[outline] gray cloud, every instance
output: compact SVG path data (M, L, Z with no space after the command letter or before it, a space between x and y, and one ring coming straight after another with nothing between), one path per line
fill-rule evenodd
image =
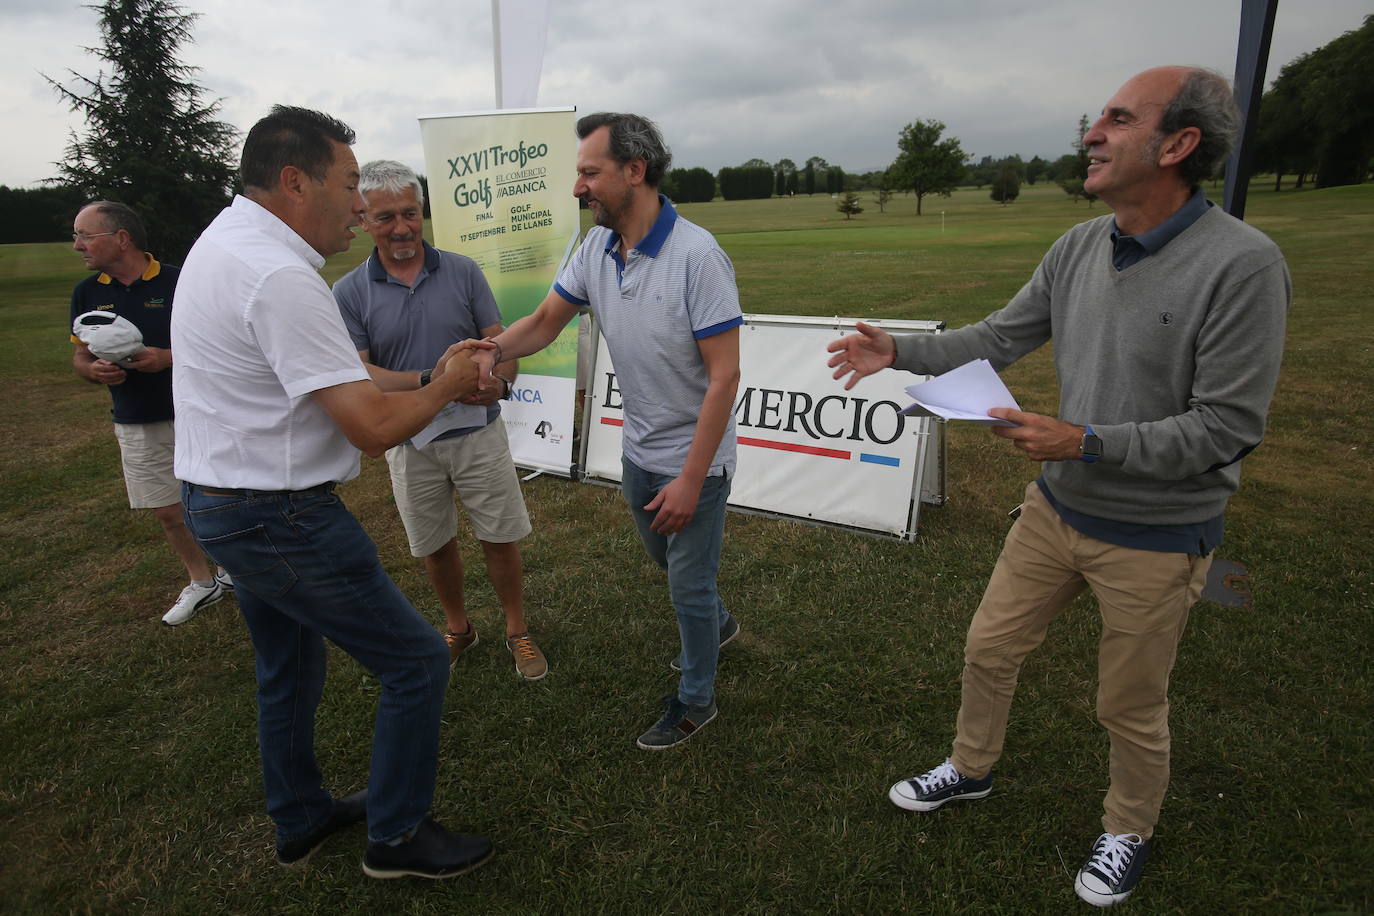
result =
M707 0L691 4L643 4L613 8L586 0L553 0L539 104L640 111L660 121L679 165L716 169L758 156L770 161L819 155L852 171L885 166L895 157L898 130L915 119L936 118L974 155L1057 156L1067 151L1079 114L1095 112L1125 77L1161 63L1197 63L1228 72L1234 67L1239 4L1172 0L1130 5L1077 0L844 0L807 6L780 0ZM243 131L278 100L327 109L358 129L360 157L387 156L422 167L418 115L490 109L494 104L488 4L395 0L383 6L340 0L323 7L256 0L184 0L187 9L201 14L184 59L199 68L209 97L222 99L222 117ZM96 73L96 61L81 49L97 40L95 13L74 2L3 0L0 21L0 114L10 139L0 160L0 183L27 186L50 174L75 121L38 74ZM1369 10L1368 0L1308 0L1279 6L1270 70L1360 24Z

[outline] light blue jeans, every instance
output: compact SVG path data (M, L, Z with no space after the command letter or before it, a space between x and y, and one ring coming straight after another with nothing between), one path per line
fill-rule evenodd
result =
M409 832L428 814L435 785L440 720L449 671L447 643L398 590L379 563L376 547L338 497L325 490L282 492L246 491L238 495L217 495L187 483L182 491L187 524L207 554L232 575L238 605L252 638L256 658L259 740L267 807L281 841L297 837L318 826L334 810L314 754L314 720L325 679L327 638L377 676L381 690L374 729L367 807L369 840L388 841Z
M671 599L676 611L682 648L678 700L698 707L712 702L721 630L730 617L718 593L717 582L727 503L731 488L728 476L708 477L704 482L695 514L685 530L671 535L656 534L650 527L656 513L642 509L675 477L648 472L622 456L622 490L648 555L667 572Z

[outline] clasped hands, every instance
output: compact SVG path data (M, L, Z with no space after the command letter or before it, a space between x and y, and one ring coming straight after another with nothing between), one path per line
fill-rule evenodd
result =
M454 399L459 403L482 406L490 405L501 399L505 382L493 374L494 367L500 360L500 346L489 340L469 339L452 345L441 355L434 368L430 380L431 384L451 373L461 373L464 391L474 387L474 392Z
M128 371L132 370L147 373L155 373L170 368L172 364L171 351L165 348L146 347L128 357L124 365L97 357L90 365L90 376L98 383L110 386L119 385L126 380Z

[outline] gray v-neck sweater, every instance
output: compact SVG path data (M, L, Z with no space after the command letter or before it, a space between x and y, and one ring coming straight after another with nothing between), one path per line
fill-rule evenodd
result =
M1112 266L1111 214L1075 226L1054 243L1028 282L1006 306L979 322L945 334L901 336L894 367L936 375L975 359L987 358L998 371L1053 338L1060 391L1059 419L1091 427L1104 442L1100 462L1058 461L1043 463L1043 476L1053 494L1069 508L1096 517L1142 524L1197 523L1219 515L1239 483L1240 458L1260 442L1280 363L1292 285L1281 252L1264 234L1214 207L1156 253L1120 272Z

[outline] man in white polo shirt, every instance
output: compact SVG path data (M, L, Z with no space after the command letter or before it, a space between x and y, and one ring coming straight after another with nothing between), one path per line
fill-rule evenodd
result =
M176 465L190 528L207 553L234 575L239 604L256 650L260 749L268 811L276 825L278 862L301 865L333 832L366 816L369 840L362 866L369 876L446 878L472 869L490 857L492 846L484 837L450 833L428 817L435 784L439 728L448 671L448 647L384 573L374 545L333 490L359 473L359 449L374 457L419 431L449 402L476 392L473 362L452 347L433 367L431 385L414 391L382 392L370 379L343 325L329 288L317 272L327 256L347 249L362 205L351 129L326 114L278 105L248 133L242 156L241 175L245 191L207 227L189 254L181 275L173 323ZM325 679L327 638L375 675L380 685L368 790L335 800L325 788L314 754L314 717Z
M644 117L600 112L579 119L576 195L586 202L597 222L538 309L489 341L474 353L485 386L500 384L490 376L494 364L542 350L585 305L594 312L613 359L624 401L622 489L647 552L667 573L681 639L681 653L673 666L682 670L676 693L664 698L662 716L636 740L639 748L657 751L678 744L717 716L714 687L719 648L738 634L739 626L723 605L716 584L728 495L735 465L734 399L739 379L739 328L743 322L732 264L708 232L682 218L656 189L672 158L654 124Z

